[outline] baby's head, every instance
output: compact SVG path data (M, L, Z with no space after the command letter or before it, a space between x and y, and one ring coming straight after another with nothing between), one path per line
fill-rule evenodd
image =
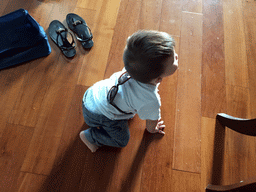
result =
M142 30L144 31L139 31L130 36L127 40L127 44L125 48L123 57L125 68L132 78L140 82L145 83L157 83L161 81L163 77L169 76L175 72L178 66L178 59L177 55L174 50L175 42L173 38L168 34L164 32L154 31L150 31Z

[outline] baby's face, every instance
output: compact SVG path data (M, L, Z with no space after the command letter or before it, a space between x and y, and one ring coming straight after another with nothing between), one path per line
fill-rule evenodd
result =
M166 77L171 75L174 74L175 70L176 71L178 67L178 55L174 50L174 60L173 62L172 58L168 58L166 62L167 67L166 67L165 71L162 75L162 77Z

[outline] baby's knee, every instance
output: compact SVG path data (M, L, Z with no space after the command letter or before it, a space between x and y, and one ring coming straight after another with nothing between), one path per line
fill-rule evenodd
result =
M126 136L119 140L118 143L119 147L123 148L123 147L127 146L128 143L130 138L130 135L126 135Z
M119 143L120 148L122 148L126 146L127 146L128 142L128 140L126 141L122 141L124 142Z

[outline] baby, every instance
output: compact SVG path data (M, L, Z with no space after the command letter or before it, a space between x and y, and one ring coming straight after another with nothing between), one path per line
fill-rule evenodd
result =
M90 128L80 132L80 138L93 153L100 147L105 145L115 147L125 147L129 141L130 135L128 124L128 120L133 118L136 113L142 120L146 120L146 128L148 132L164 134L165 125L161 119L160 106L161 106L160 97L158 93L158 87L163 78L171 75L178 69L178 56L175 52L174 48L175 44L174 39L168 34L164 32L143 30L135 33L127 39L127 44L124 50L123 58L124 66L123 70L115 73L108 79L103 80L96 83L85 92L82 103L83 113L84 119L86 123Z

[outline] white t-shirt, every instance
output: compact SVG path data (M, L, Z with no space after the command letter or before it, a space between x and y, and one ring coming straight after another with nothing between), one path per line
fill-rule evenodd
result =
M118 92L113 102L123 111L127 112L131 112L134 114L125 114L120 112L113 106L107 101L107 95L112 86L117 84L118 79L125 70L123 70L113 74L110 78L100 81L96 83L88 89L84 95L83 101L85 106L88 110L97 114L102 114L108 118L114 120L129 119L133 117L137 113L141 119L145 120L147 119L152 120L156 120L160 118L160 108L161 104L160 97L158 93L158 88L159 84L156 85L141 83L131 78L130 80L123 84L118 86Z

